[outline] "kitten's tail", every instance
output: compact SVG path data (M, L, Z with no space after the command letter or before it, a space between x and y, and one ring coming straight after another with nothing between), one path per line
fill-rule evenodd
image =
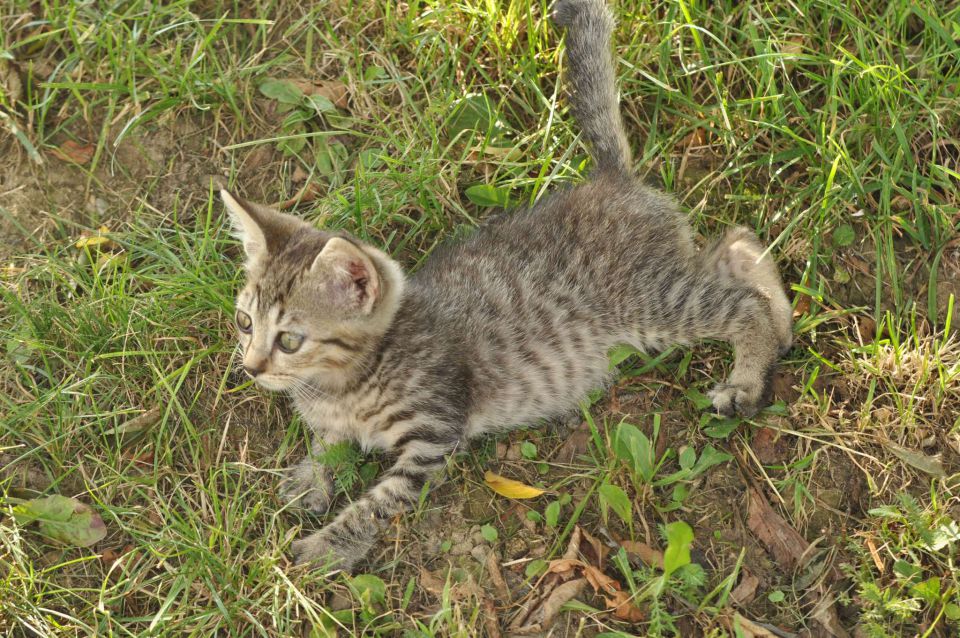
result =
M554 6L553 19L560 26L567 28L566 47L572 109L590 147L598 170L602 173L622 175L629 173L631 166L631 154L620 113L610 41L615 22L604 0L559 0Z

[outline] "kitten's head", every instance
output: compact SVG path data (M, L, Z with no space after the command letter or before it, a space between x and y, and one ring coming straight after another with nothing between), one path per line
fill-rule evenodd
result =
M296 217L241 200L225 189L220 192L233 223L235 234L241 239L246 255L247 281L236 300L236 320L246 371L265 389L310 392L311 388L334 391L348 384L359 372L389 326L398 307L405 279L399 265L385 254L343 233L321 232Z

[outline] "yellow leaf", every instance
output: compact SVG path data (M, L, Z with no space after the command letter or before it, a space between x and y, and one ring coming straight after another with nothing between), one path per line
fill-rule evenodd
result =
M101 226L98 230L95 235L88 235L84 234L75 244L76 248L81 249L87 247L93 248L98 247L109 249L115 244L106 234L110 231L106 226Z
M497 493L508 498L519 499L527 499L536 497L544 493L544 490L530 486L520 482L502 477L490 471L486 471L484 479L487 485Z

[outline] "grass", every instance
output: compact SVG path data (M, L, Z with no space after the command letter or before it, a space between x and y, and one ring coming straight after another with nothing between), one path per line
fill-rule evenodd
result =
M326 226L346 228L416 267L442 239L462 233L491 212L488 202L522 203L584 175L586 155L563 101L561 48L542 1L389 2L30 2L14 0L0 8L0 258L0 338L7 353L0 366L0 631L6 635L350 635L473 636L490 614L490 575L469 552L496 551L512 595L494 599L504 629L541 581L545 562L564 553L575 528L668 548L667 524L685 521L694 531L692 563L670 574L613 557L605 567L646 614L639 624L620 621L588 589L556 623L562 635L734 635L733 614L793 631L818 626L808 573L787 571L749 527L744 488L759 484L779 515L823 553L836 578L824 583L845 628L866 636L952 636L960 629L957 576L960 371L951 317L960 264L955 234L960 211L960 7L926 2L619 3L616 41L624 109L641 176L675 194L704 236L735 223L751 226L770 245L795 299L797 343L782 365L776 406L747 424L702 419L697 402L729 364L728 352L707 347L623 359L619 383L586 411L588 425L575 431L527 430L477 444L451 462L446 482L387 536L365 574L353 578L291 569L288 542L320 522L283 507L273 493L278 470L302 454L305 437L282 398L259 393L234 373L231 310L239 259L205 175L226 175L250 198L276 203L295 198L297 213ZM9 516L16 502L43 494L73 495L103 516L108 537L88 549L59 546ZM494 495L481 482L486 469L544 486L551 494L515 504ZM651 440L654 474L617 451L623 421ZM291 78L328 82L302 96L271 92L269 82ZM748 573L760 579L754 600L738 604L729 592ZM685 463L702 458L708 445L723 459L702 472L683 474ZM75 244L106 224L110 243Z

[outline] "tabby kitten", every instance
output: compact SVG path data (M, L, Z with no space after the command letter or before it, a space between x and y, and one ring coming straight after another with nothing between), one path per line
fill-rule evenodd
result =
M447 457L472 438L499 429L563 415L609 376L608 349L623 342L647 350L708 338L729 341L736 352L732 374L710 392L714 407L722 414L752 415L762 406L777 357L791 345L791 310L772 260L749 231L738 227L703 251L697 250L688 224L671 199L633 179L629 147L619 112L610 42L613 20L602 0L560 0L553 19L566 28L571 104L597 166L590 182L551 194L528 210L514 211L489 223L466 240L440 249L409 279L388 255L342 232L321 231L296 218L244 201L225 189L221 194L246 252L247 283L238 296L236 313L245 370L263 388L290 393L297 410L312 430L314 455L334 443L353 439L364 448L391 451L396 460L365 495L349 504L328 526L292 544L295 560L351 568L366 555L391 517L412 508L429 478L443 468ZM332 473L308 454L280 484L283 498L319 513L327 512L333 492Z

